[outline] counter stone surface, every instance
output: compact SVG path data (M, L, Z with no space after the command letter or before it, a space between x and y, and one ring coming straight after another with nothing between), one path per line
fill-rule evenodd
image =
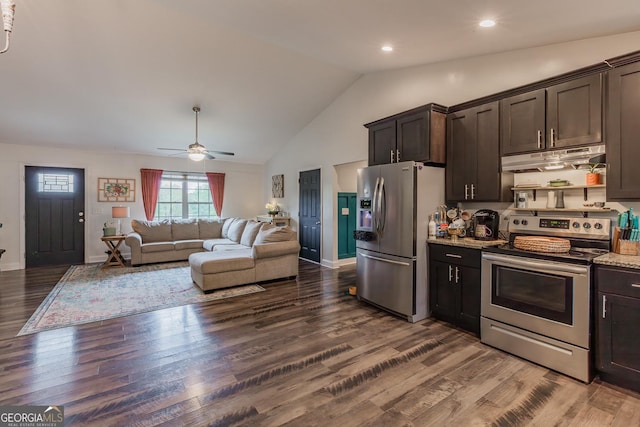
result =
M452 246L472 248L477 249L481 249L485 247L502 245L509 242L502 240L476 240L472 238L467 237L465 238L459 238L455 240L447 238L442 238L432 239L426 240L427 244L436 244Z
M628 255L623 255L611 252L610 253L597 257L592 261L596 264L615 266L636 269L640 269L640 256Z

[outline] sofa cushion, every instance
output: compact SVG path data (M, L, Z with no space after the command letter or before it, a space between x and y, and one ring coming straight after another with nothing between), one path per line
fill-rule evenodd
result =
M292 240L294 236L294 232L287 226L281 227L263 228L259 231L253 245L259 244L280 242L285 241Z
M198 221L199 231L199 239L209 239L218 238L222 237L222 229L224 221L221 221L217 219L201 219Z
M252 246L257 235L259 231L264 223L259 222L251 220L246 223L246 224L240 240L240 244L248 247Z
M208 251L212 251L216 246L223 245L235 245L236 243L228 239L224 238L213 238L215 239L210 239L204 240L203 244L203 248Z
M174 242L154 242L152 243L146 243L141 246L141 252L144 253L172 251L174 250Z
M224 238L228 238L228 231L231 225L236 218L227 218L223 220L223 224L221 232L221 237Z
M235 218L229 228L228 233L228 238L236 243L240 243L241 236L247 223L247 220L239 218Z
M197 239L194 239L190 240L182 240L176 241L174 242L174 246L175 250L192 249L203 249L203 240Z
M245 246L240 244L234 243L230 244L217 245L213 248L213 252L226 251L232 251L242 249L249 249Z
M196 219L175 219L171 221L172 239L173 241L184 240L188 240L199 239L199 228L198 223Z
M171 224L169 220L155 221L133 220L131 222L132 229L141 236L143 244L145 243L162 242L170 242L173 240L171 230Z
M246 248L242 250L212 253L213 252L202 252L189 255L189 263L192 269L203 274L209 274L232 271L250 269L254 268L254 261L251 255L251 249Z

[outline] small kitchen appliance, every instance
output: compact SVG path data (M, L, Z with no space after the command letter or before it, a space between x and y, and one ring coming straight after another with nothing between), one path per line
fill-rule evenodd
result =
M498 238L499 224L499 214L495 211L487 209L481 209L476 212L473 217L474 219L474 238L477 240L494 240Z

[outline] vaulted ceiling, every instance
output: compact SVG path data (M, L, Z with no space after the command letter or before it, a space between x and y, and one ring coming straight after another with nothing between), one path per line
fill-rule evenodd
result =
M515 49L640 30L640 3L636 0L553 0L524 1L502 0L66 0L60 1L18 0L10 50L0 56L0 142L62 147L78 147L88 150L168 155L157 147L184 148L195 139L195 117L191 106L200 105L199 142L211 149L236 152L235 161L263 164L362 74ZM494 18L498 25L492 29L479 28L479 19ZM385 42L394 46L394 51L386 54L379 49Z

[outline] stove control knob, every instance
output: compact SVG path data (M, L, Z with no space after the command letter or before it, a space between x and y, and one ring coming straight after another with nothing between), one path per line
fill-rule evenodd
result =
M591 228L591 224L587 222L585 222L584 224L583 222L583 226L585 229L589 229Z
M528 225L528 221L524 219L522 221L522 225L526 225L524 226Z
M572 223L572 227L575 228L580 228L580 223L576 221Z
M595 229L599 230L603 228L602 224L600 223L595 223L594 226Z
M516 219L514 219L513 222L514 225L518 225L520 224L520 220Z

